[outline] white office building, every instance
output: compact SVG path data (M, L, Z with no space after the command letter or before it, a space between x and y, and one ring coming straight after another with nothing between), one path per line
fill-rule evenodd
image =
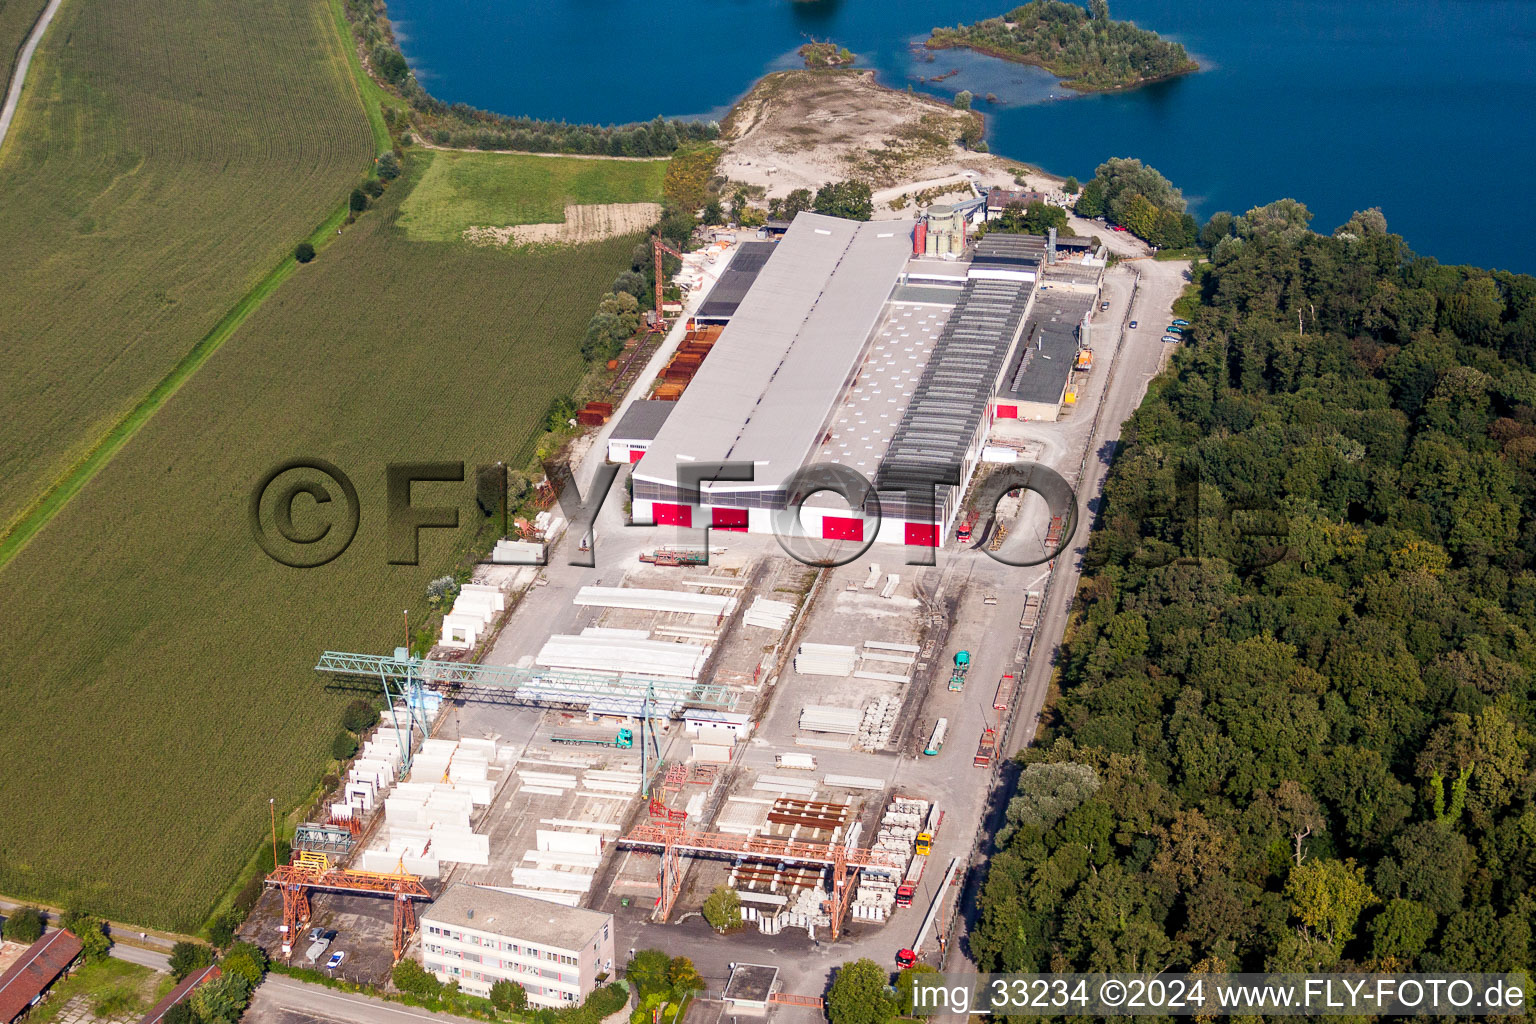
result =
M494 982L508 980L523 987L531 1005L553 1007L578 1005L615 970L612 915L459 882L449 888L421 917L423 967L445 983L456 980L465 992L487 997Z

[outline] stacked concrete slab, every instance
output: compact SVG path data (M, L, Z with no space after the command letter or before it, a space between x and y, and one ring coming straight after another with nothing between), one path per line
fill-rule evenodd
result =
M746 625L755 626L780 631L784 631L796 607L791 603L769 600L758 595L744 614L743 621Z
M859 656L859 666L852 674L856 678L907 684L910 680L919 649L917 645L877 641L865 641Z
M721 832L742 835L754 835L765 830L767 825L767 816L774 803L774 799L763 797L748 797L728 796L724 807L717 818L716 827Z
M583 586L573 601L577 605L633 609L705 615L716 617L730 614L738 604L735 597L709 594L638 588Z
M857 650L853 646L825 644L802 643L794 659L795 671L803 675L847 676L853 672L857 663Z
M757 792L778 794L797 798L810 799L815 796L817 784L814 778L779 775L761 775L754 782L753 789Z
M599 835L565 829L536 829L536 848L524 852L523 863L512 869L512 892L576 906L590 890L602 857L603 838Z
M642 639L629 636L555 634L549 638L535 657L535 664L546 668L692 679L698 679L713 648L694 644Z
M807 705L802 710L799 719L799 730L853 736L858 734L865 717L862 709L831 706Z

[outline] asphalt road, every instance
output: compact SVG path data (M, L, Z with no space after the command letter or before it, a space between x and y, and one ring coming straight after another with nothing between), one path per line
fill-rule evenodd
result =
M114 958L156 970L168 972L170 958L168 954L135 946L130 946L120 942L115 942L110 949L110 955Z
M1172 316L1171 307L1187 283L1188 262L1137 260L1121 272L1138 274L1134 298L1124 319L1140 321L1137 330L1125 330L1086 448L1087 458L1081 477L1067 473L1086 512L1086 525L1078 530L1069 550L1055 560L1052 578L1037 629L1037 640L1022 681L1023 698L1004 750L1011 756L1030 743L1054 673L1066 625L1082 572L1090 531L1101 509L1104 481L1126 421L1144 398L1148 385L1165 365L1174 347L1160 341L1162 318ZM975 910L973 901L958 921L944 969L951 971L977 971L963 938Z
M428 1011L367 996L342 992L275 974L269 974L256 992L247 1019L258 1024L296 1024L300 1020L339 1021L348 1024L401 1024L405 1021L447 1021L474 1024L467 1019ZM115 958L161 971L169 971L169 956L163 953L120 943L113 944L110 953Z
M348 1024L402 1024L413 1021L453 1022L457 1024L477 1024L467 1018L432 1012L363 995L338 991L292 979L281 975L269 974L255 993L244 1020L258 1024L294 1024L299 1021L336 1021Z
M15 115L24 83L32 58L52 19L61 5L62 0L50 0L25 42L15 65L3 105L0 109L0 146L4 142Z
M1069 552L1058 558L1037 630L1038 640L1023 681L1024 700L1007 748L1010 756L1026 745L1036 730L1030 724L1038 718L1056 663L1069 612L1081 576L1089 535L1101 508L1104 481L1126 421L1141 402L1151 381L1164 366L1174 347L1160 341L1162 325L1172 316L1171 307L1187 283L1188 262L1139 260L1133 265L1140 278L1126 319L1139 321L1138 329L1124 331L1124 339L1097 414L1097 421L1087 448L1088 457L1081 479L1068 475L1087 514L1084 527L1079 528Z

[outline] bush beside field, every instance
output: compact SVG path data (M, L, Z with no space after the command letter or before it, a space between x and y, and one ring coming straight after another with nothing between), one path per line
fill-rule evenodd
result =
M60 902L76 898L109 917L182 930L198 927L268 828L267 798L291 807L311 793L326 768L339 711L355 694L331 691L310 668L323 648L384 651L399 643L401 608L425 619L425 586L451 558L455 539L448 531L422 531L420 566L389 566L384 545L384 465L390 461L464 460L470 481L416 486L418 504L458 504L465 529L474 526L472 467L500 459L517 466L528 460L550 400L571 390L584 370L579 341L598 299L628 262L636 237L534 253L411 240L394 219L433 156L418 153L395 185L312 264L288 280L63 511L0 573L9 629L0 740L10 751L0 821L0 892ZM319 569L297 570L272 563L253 542L244 513L250 489L273 464L295 457L325 458L349 473L360 495L362 526L346 554Z

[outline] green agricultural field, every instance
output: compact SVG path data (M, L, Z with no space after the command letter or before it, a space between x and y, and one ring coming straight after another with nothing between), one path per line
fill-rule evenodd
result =
M627 263L636 238L532 252L413 241L391 219L432 156L419 153L378 205L281 286L68 505L0 573L8 660L0 679L0 748L8 753L0 793L0 893L65 903L73 897L114 918L185 930L200 924L268 828L268 797L282 808L298 805L321 778L346 694L327 691L311 665L323 648L386 651L401 641L401 608L425 612L425 584L449 563L455 536L448 531L422 531L419 567L386 565L383 467L393 460L524 461L552 397L569 390L583 373L579 341L597 300ZM253 484L275 464L296 457L326 458L351 476L360 495L361 527L349 550L320 569L291 569L270 561L252 540L245 509ZM416 504L456 504L466 527L474 512L472 484L430 483L414 487Z
M402 207L400 222L412 239L427 241L457 241L467 227L562 222L565 204L594 204L660 202L667 160L624 161L511 154L443 152L437 155L423 180Z
M0 0L0 101L2 101L19 50L39 15L46 5L47 0Z
M329 7L313 0L280 0L244 5L187 0L66 0L32 62L25 98L0 157L0 335L4 338L8 370L0 383L0 533L101 439L274 266L334 210L369 166L375 148ZM9 38L4 23L29 0L2 0L0 44Z

